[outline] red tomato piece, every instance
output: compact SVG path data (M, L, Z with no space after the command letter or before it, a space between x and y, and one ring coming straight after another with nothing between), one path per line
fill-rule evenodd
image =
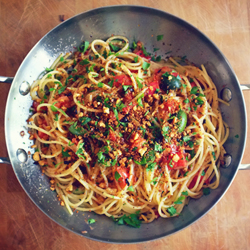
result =
M179 106L180 104L177 100L173 99L168 99L164 104L164 109L167 111L171 113L174 113L178 111L179 110Z
M121 176L118 180L118 182L120 186L122 189L126 187L127 183L126 185L126 180L129 176L129 174L128 169L127 169L123 167L117 167L116 170L119 174Z
M159 82L158 81L154 81L152 82L147 86L149 87L147 91L148 96L149 95L153 95L155 93L156 89L159 89Z
M192 180L188 187L190 189L192 189L195 185L197 181L199 174L200 173L197 173ZM207 185L209 185L209 178L203 182ZM203 181L204 176L201 176L200 179L199 183L201 183L202 179Z
M151 57L150 56L146 56L143 52L143 50L140 50L135 53L135 54L139 55L141 57L145 58L149 60L151 60Z
M196 86L198 86L193 82L191 83L190 83L192 88Z
M117 137L116 139L116 133L115 135L114 131L110 130L109 133L109 139L112 141L116 141Z
M49 136L46 134L40 131L38 131L38 135L41 139L48 140Z
M124 102L127 103L131 102L131 101L133 98L133 96L131 92L130 91L126 93L124 97Z
M54 106L58 107L56 108L61 108L62 106L66 106L64 107L68 108L72 105L70 105L70 100L68 96L60 96L57 100L57 104L56 102Z
M143 148L142 147L144 142L146 142L146 140L139 135L139 134L135 132L131 135L130 140L130 148L132 149L136 147L137 147L137 149Z
M114 80L114 85L115 87L119 87L121 85L132 85L132 81L131 81L130 77L124 74L120 74L122 75L117 75L113 78Z
M159 69L156 69L154 73L154 80L160 82L162 74L164 74L166 72L170 72L173 70L166 66L163 67Z
M79 141L75 138L73 138L72 140L72 144L73 143L76 145L78 145Z
M39 104L40 106L40 103L35 101L33 101L32 107L36 113L37 112L38 112L37 108L38 106ZM45 111L46 113L47 109L46 107L42 107L39 109L40 113L41 111Z
M169 154L167 155L163 155L161 159L161 162L163 162L163 164L167 164L169 170L177 169L181 169L186 167L187 166L187 162L185 158L185 154L183 150L178 150L176 145L172 144L171 146L170 144L170 150L171 150ZM177 158L177 162L176 160Z

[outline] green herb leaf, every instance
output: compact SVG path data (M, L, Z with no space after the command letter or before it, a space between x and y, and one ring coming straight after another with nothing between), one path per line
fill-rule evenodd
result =
M55 114L55 116L54 120L57 121L58 121L58 114Z
M64 149L66 148L62 147L62 153L63 157L70 157L69 152L68 150L65 151Z
M163 150L161 145L157 143L154 145L154 150L160 152L164 151Z
M212 152L212 157L213 155L214 160L216 160L216 157L215 152Z
M187 142L191 140L190 136L184 136L183 139L184 142Z
M144 80L142 79L137 76L136 78L136 82L137 82L139 88L142 89L143 88L143 84L141 82Z
M201 176L205 176L205 171L203 170L201 174Z
M209 195L210 193L210 189L208 188L204 188L203 191L204 196L205 195Z
M58 110L58 108L57 108L53 105L50 106L50 107L53 112L57 112Z
M116 170L115 174L115 178L118 182L119 178L121 178L121 176Z
M125 92L130 88L132 88L132 85L123 85L122 87Z
M100 88L103 88L104 84L105 83L100 82L96 85Z
M186 198L184 196L180 196L174 203L175 204L182 204L182 201Z
M188 192L186 191L185 191L181 193L183 194L181 195L188 196Z
M91 218L89 219L88 220L88 224L92 224L96 222L96 220L92 218Z
M80 121L82 126L86 125L86 124L92 120L91 118L87 117L83 117L79 118Z
M153 170L155 168L156 164L155 162L148 164L147 168L146 169L147 172Z
M147 70L150 66L150 63L144 61L142 65L143 70Z
M204 101L199 97L197 97L196 100L195 104L198 105L203 105L204 103Z
M67 87L68 86L64 86L59 89L58 90L58 94L60 94L64 92Z
M197 93L199 89L196 85L195 87L192 88L190 92L190 94L197 94Z
M141 224L141 221L139 219L139 215L140 217L139 212L141 211L137 211L135 214L125 215L125 214L121 217L116 219L115 220L113 216L113 220L118 223L118 225L124 225L124 224L134 227L139 228Z
M46 72L50 72L54 70L50 68L45 67L47 68L45 68Z
M137 63L138 61L138 56L137 56L134 58L134 62Z
M143 107L142 98L138 98L138 100L137 101L139 106Z
M157 182L156 180L159 178L157 177L154 178L154 179L150 181L151 184L152 182L155 186Z
M113 45L115 44L110 43L109 44L111 48L114 52L118 52L120 49L120 47Z
M79 64L81 65L85 65L89 64L89 60L87 59L82 60Z
M157 41L158 41L162 40L164 35L157 35Z
M134 190L133 186L130 186L126 189L129 191L135 192L134 191Z
M175 215L177 211L176 210L174 207L169 207L167 210L170 215L171 216Z

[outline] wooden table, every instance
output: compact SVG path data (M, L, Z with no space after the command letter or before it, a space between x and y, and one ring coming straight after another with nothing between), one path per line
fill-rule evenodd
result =
M76 235L62 228L45 216L29 199L18 182L11 167L7 165L0 165L0 249L4 250L19 249L47 249L75 249L127 249L128 247L132 250L141 249L250 249L250 171L239 171L233 183L224 197L209 213L197 222L179 233L163 239L140 244L133 244L129 246L100 243ZM148 6L164 10L182 18L194 25L208 36L221 50L230 62L242 84L249 83L250 33L250 0L211 0L207 1L193 0L175 0L171 1L157 0L97 0L70 0L0 0L0 75L13 76L25 56L39 39L60 22L59 15L64 15L65 19L92 8L109 5L124 4L134 4ZM4 109L9 88L8 84L1 84L0 113L0 137L1 141L0 148L0 156L7 156L7 152L4 137ZM245 153L243 162L250 163L250 154ZM250 108L250 93L244 93L248 106ZM250 150L249 141L245 152Z

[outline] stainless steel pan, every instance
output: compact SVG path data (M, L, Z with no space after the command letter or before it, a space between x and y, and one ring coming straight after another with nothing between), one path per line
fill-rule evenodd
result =
M19 182L32 200L43 212L60 225L82 236L82 231L88 231L84 236L93 239L108 242L126 243L148 241L169 235L182 229L199 219L216 204L226 191L233 180L242 158L246 137L246 115L244 102L239 84L234 72L226 59L218 49L210 40L194 27L182 20L165 12L150 8L133 6L114 6L92 10L78 15L66 21L55 28L42 38L27 55L15 76L10 90L6 107L5 126L5 132L9 158ZM29 115L29 108L32 102L27 90L29 85L46 67L50 66L59 53L71 51L84 40L91 41L96 38L106 39L113 34L119 34L128 37L131 42L133 39L143 41L148 51L153 51L154 47L160 48L159 52L164 57L166 52L171 51L170 55L181 56L186 56L189 60L197 65L204 64L208 72L214 81L220 94L223 88L227 87L232 96L229 108L225 105L221 106L223 117L230 127L230 135L225 146L227 151L230 155L231 163L227 168L221 169L221 179L219 187L209 195L197 200L191 200L190 204L185 208L181 216L169 219L158 219L150 224L143 224L140 229L117 225L109 218L91 213L91 218L96 219L96 223L92 225L93 231L85 221L89 214L82 215L81 213L70 216L64 207L60 206L55 193L50 191L48 179L41 172L39 166L35 165L31 157L27 157L27 152L32 151L30 147L33 143L29 139L25 128L27 119ZM164 40L157 41L156 36L164 34ZM26 131L24 136L19 135L21 131ZM9 159L1 159L6 163Z

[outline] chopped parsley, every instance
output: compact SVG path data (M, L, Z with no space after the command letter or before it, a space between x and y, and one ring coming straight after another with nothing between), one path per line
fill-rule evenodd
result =
M85 53L87 51L89 44L89 42L87 41L83 41L85 42L78 47L78 51L83 52L81 53Z
M70 157L69 152L67 149L66 152L64 147L62 147L62 153L63 157Z
M196 86L194 88L193 86L190 92L190 94L197 94L199 88Z
M210 193L210 189L208 188L204 188L203 191L204 196L205 195L209 195Z
M96 222L96 220L92 218L91 218L89 219L88 220L88 224L92 224Z
M175 215L177 211L176 210L174 207L169 207L167 210L170 215L171 216Z
M144 61L142 65L143 70L147 70L150 66L150 63Z
M104 84L105 83L100 82L96 85L100 88L103 88Z
M184 196L180 196L174 203L175 204L182 204L182 201L186 198Z
M113 220L119 224L117 225L128 225L133 227L140 228L141 222L139 219L140 214L139 216L140 211L138 211L134 214L126 215L125 213L122 217L118 218L115 219L112 215Z
M157 41L158 41L162 40L164 35L157 35Z
M115 179L118 181L121 176L116 170L115 175Z

